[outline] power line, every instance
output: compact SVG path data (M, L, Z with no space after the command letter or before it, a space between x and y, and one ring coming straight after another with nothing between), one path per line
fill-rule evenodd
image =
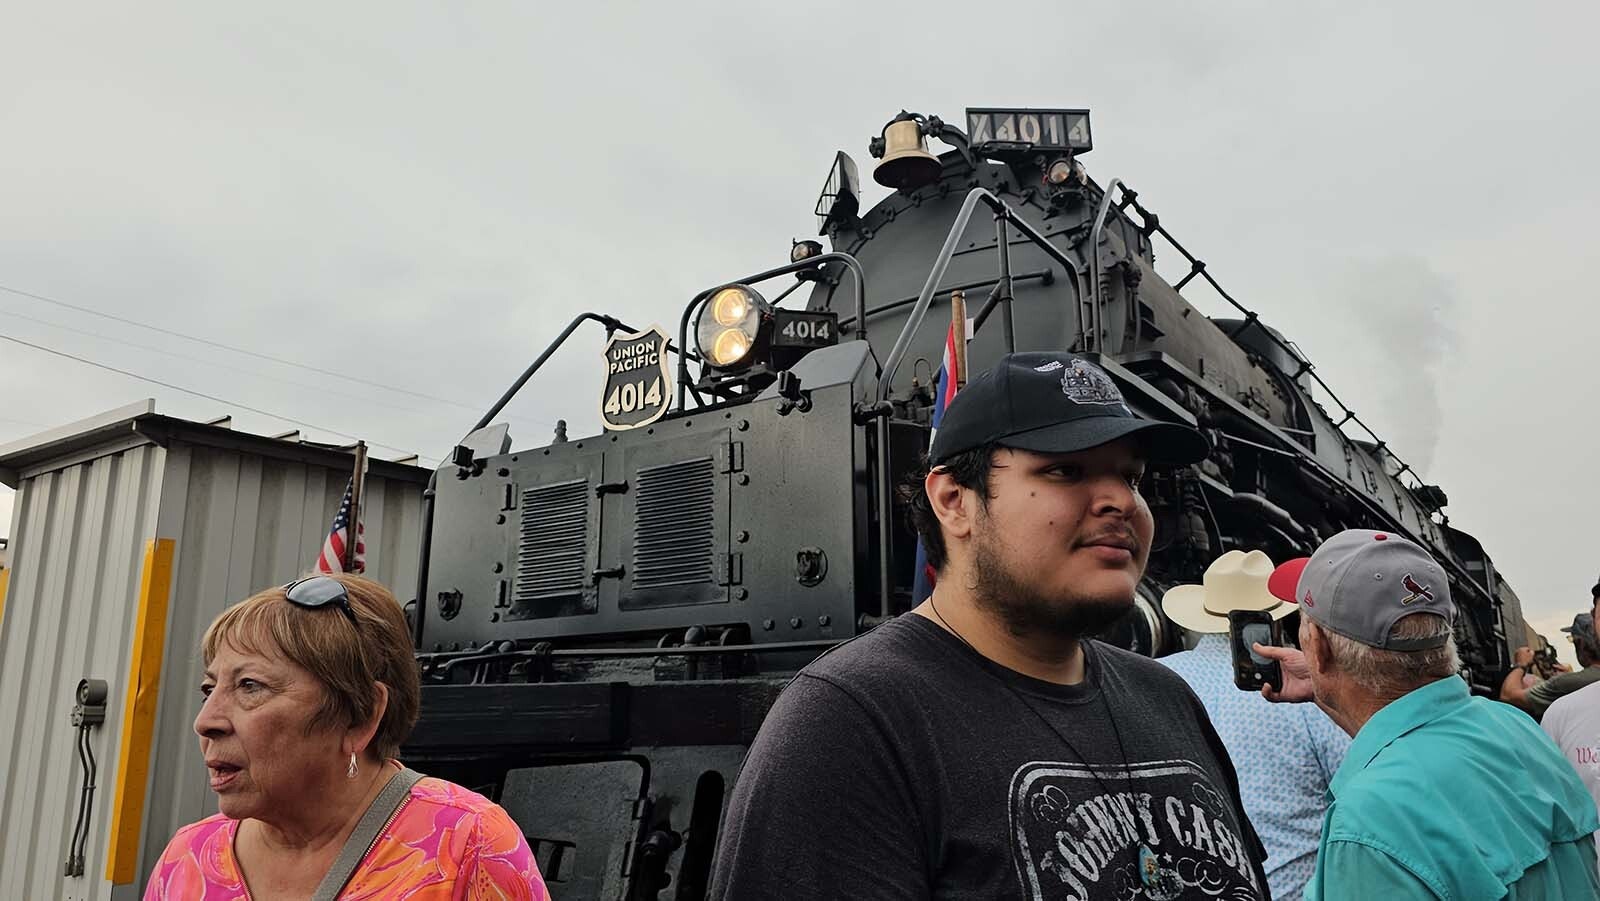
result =
M44 352L159 386L265 416L285 422L355 440L363 440L358 436L223 398L186 388L71 354L0 333L0 340L5 340ZM368 441L372 446L391 450L401 454L412 455L411 451L383 443Z
M4 285L0 285L2 291L128 325L191 341L284 365L308 370L319 374L436 402L479 413L478 409L462 402L367 380L346 373L336 372L222 343L208 339L133 320Z
M347 398L365 404L380 406L407 413L414 413L415 409L331 389L323 385L311 385L214 361L204 359L153 346L138 343L6 310L0 310L0 317L37 323L48 327L113 343L121 346L135 348L203 365L215 367L292 386L325 394Z

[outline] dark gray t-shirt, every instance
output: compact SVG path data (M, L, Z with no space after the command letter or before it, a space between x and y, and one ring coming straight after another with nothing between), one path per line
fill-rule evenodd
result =
M1085 642L1087 676L1081 685L1063 686L1031 679L992 663L923 616L903 615L812 663L785 689L759 731L731 797L710 890L714 899L1037 899L1041 901L1197 898L1242 901L1267 898L1263 850L1241 809L1233 766L1199 702L1181 679L1156 662L1100 643Z

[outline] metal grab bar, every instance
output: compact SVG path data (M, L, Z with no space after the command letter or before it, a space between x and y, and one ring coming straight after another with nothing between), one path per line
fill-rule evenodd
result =
M1093 224L1088 251L1090 270L1090 310L1093 329L1093 350L1099 352L1102 348L1103 324L1100 300L1100 245L1115 190L1120 187L1127 192L1120 179L1113 178L1105 189ZM1080 340L1084 350L1092 349L1082 333L1080 316Z
M485 426L504 409L533 376L582 323L592 320L606 327L608 334L618 331L631 332L635 331L614 317L592 312L584 312L574 317L562 331L507 390L501 397L465 434L470 435ZM431 538L439 468L435 469L430 477L423 495L420 528L420 550L416 591L416 614L413 629L414 644L420 651L427 606L426 591L430 565ZM668 342L668 351L679 351ZM679 350L680 359L685 355Z
M981 201L989 206L998 218L1003 218L1073 274L1081 288L1082 272L1077 263L1049 241L1030 223L1015 214L1006 203L985 188L973 188L967 195L946 240L934 262L933 268L918 297L917 303L884 363L884 374L879 383L877 399L880 403L886 399L890 384L906 352L911 339L922 323L938 285L942 280L960 237L964 232L977 203Z
M687 326L691 318L710 296L722 288L735 284L754 284L782 275L816 267L829 262L842 262L855 276L855 321L858 325L857 334L863 341L867 337L865 317L865 273L859 262L850 254L836 251L794 262L709 288L695 295L685 308L681 317L678 338L679 346L687 346ZM684 411L689 374L686 356L680 353L676 389L676 410Z
M877 414L877 477L878 541L880 549L880 571L879 575L880 615L886 618L892 615L890 600L892 586L890 518L889 431L890 410L885 408L894 376L925 316L938 286L943 280L946 269L979 201L989 206L1000 224L1008 222L1073 274L1078 299L1080 335L1082 330L1082 273L1076 262L1049 241L1030 223L1020 217L1003 201L987 189L974 187L966 196L944 243L934 261L932 268L913 309L885 360L877 389L874 410ZM1008 252L1001 260L1008 262ZM1009 296L1004 301L1009 309Z

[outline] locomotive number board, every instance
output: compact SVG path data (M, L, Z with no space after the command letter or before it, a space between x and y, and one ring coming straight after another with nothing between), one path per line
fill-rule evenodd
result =
M779 309L774 311L773 332L773 346L813 348L835 345L839 342L837 313L825 311L804 311Z
M1081 154L1092 149L1089 111L1084 109L1019 109L985 108L966 110L967 130L970 142L975 147L991 144L1031 145L1031 149L1070 151Z

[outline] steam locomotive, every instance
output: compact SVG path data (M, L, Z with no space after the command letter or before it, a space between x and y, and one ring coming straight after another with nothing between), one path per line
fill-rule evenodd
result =
M579 313L436 472L425 499L421 574L412 615L424 683L422 718L405 752L411 765L474 787L499 801L524 827L555 894L566 899L695 899L704 897L725 799L761 720L789 675L832 646L910 609L915 543L893 489L924 452L953 291L971 297L969 364L975 372L1009 350L1069 349L1099 363L1139 415L1197 426L1212 448L1202 465L1150 472L1141 487L1157 523L1150 563L1133 610L1104 637L1150 656L1181 648L1183 637L1157 603L1168 586L1193 581L1225 549L1261 548L1278 560L1306 554L1339 529L1365 526L1403 534L1429 548L1449 572L1465 678L1478 693L1492 693L1526 631L1517 599L1477 540L1447 524L1445 492L1417 475L1330 390L1296 346L1235 300L1125 184L1090 180L1080 160L1093 148L1087 109L967 109L963 129L934 116L900 112L869 142L876 180L894 191L863 212L856 163L838 152L815 208L818 238L793 242L789 262L699 291L680 312L675 331L633 328L603 313ZM517 448L495 417L561 344L587 321L606 329L600 435ZM1231 318L1206 318L1180 292L1201 280L1239 311ZM1175 252L1182 273L1170 282L1153 265L1158 240Z

